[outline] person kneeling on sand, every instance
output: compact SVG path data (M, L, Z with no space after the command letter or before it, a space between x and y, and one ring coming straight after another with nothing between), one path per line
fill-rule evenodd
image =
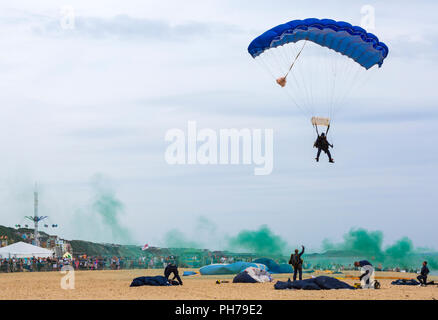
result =
M427 261L424 261L423 264L420 274L417 278L419 280L420 284L420 286L426 286L427 284L427 277L430 271L429 270L427 266Z
M172 255L169 260L170 260L164 271L164 275L169 282L171 282L176 278L179 284L179 285L183 285L183 283L179 275L178 268L176 262L176 261ZM174 275L171 281L169 281L169 278L172 273Z

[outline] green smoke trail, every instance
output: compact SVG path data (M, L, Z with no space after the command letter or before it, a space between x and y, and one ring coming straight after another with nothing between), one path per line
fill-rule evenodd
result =
M385 255L384 262L388 264L397 264L403 267L411 267L415 262L420 263L420 261L417 262L418 258L416 255L412 241L409 238L405 237L395 242L397 243L390 246L384 251Z
M248 251L252 253L272 256L276 256L281 255L286 253L287 248L287 244L280 236L276 235L269 229L267 225L262 225L259 229L254 231L248 230L244 230L239 232L237 236L233 237L228 240L228 245L231 250L241 250Z
M435 268L436 263L435 258L429 255L425 254L424 249L415 249L412 240L407 237L403 237L385 249L383 247L383 242L384 234L380 231L369 231L360 227L359 229L352 229L344 235L344 240L342 243L334 244L327 240L323 240L323 250L330 250L344 251L345 255L358 256L365 258L388 267L393 267L397 266L403 268L418 268L421 264L423 260L428 260L431 267Z
M345 245L347 249L353 251L362 253L370 256L374 256L376 259L380 259L382 257L382 253L381 249L383 241L383 233L379 231L367 231L363 229L359 229L357 230L352 230L344 236Z
M128 229L120 225L119 219L123 212L124 207L121 201L117 199L114 192L109 185L108 181L102 175L98 174L93 177L92 181L92 185L94 193L94 197L92 205L92 209L99 215L104 225L110 230L113 242L118 242L123 244L132 243L132 240Z
M344 242L338 244L334 244L330 242L326 238L323 242L323 248L325 251L330 250L337 250L348 251L352 254L363 254L368 256L372 256L376 258L380 258L383 256L381 248L383 241L383 233L379 231L368 231L364 229L353 229L343 236Z
M187 230L182 231L175 229L170 230L164 235L163 242L166 247L175 248L189 248L200 249L213 248L219 250L222 248L222 244L225 240L225 235L217 233L217 225L205 216L199 216L193 224L194 228L187 236Z
M202 248L202 244L197 242L198 241L189 240L187 236L183 233L180 231L176 229L172 229L165 234L164 238L164 242L167 248L194 248L198 249Z
M217 228L216 224L215 224L207 218L203 216L201 216L197 218L196 231L197 233L201 232L210 234L214 234L216 232Z

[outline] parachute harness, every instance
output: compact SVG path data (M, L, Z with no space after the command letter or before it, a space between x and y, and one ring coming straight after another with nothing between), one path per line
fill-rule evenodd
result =
M315 123L313 126L314 126L316 130L317 136L319 136L318 127ZM328 133L330 128L330 123L327 127L325 135L327 136Z
M307 40L306 38L302 47L295 58L288 70L284 77L281 77L276 80L276 81L280 86L284 87L286 84L286 80L288 75L292 69L295 63L299 57L305 46L307 42Z

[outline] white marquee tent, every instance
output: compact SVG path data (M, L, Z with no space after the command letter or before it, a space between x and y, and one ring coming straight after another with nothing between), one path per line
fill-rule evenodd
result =
M53 256L53 251L26 243L22 242L18 242L8 246L0 248L0 257L5 258L13 258L11 257L20 258L25 258L38 257L45 258Z

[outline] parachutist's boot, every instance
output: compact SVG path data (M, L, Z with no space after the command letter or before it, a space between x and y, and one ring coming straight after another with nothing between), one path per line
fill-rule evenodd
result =
M329 159L330 164L331 163L334 163L334 160L333 159Z
M319 158L315 158L316 162L319 162Z

